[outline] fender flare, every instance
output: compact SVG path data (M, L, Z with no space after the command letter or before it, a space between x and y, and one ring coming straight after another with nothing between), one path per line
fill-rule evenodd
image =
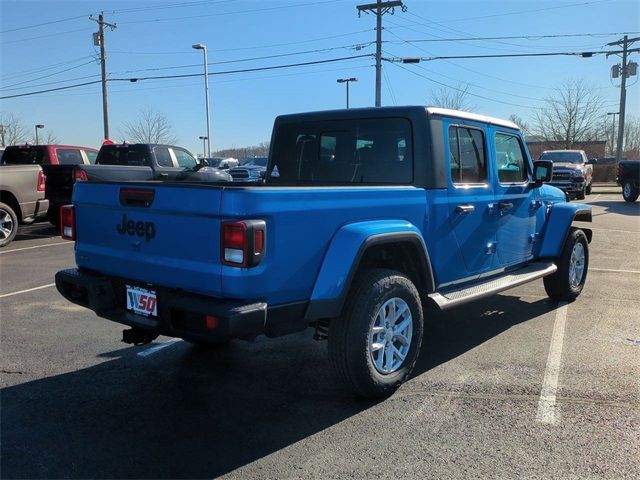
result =
M540 250L539 257L548 258L557 258L560 254L572 227L573 221L588 222L592 222L592 215L591 206L586 204L566 203L559 203L551 205L547 218L542 244ZM579 228L584 231L590 244L592 237L592 230L587 228Z
M341 312L347 295L364 256L369 248L383 244L404 243L410 243L415 246L418 253L418 262L427 279L427 287L430 292L435 289L434 278L429 256L420 230L412 224L403 220L377 220L356 223L345 225L336 232L325 254L322 265L316 278L305 316L305 320L310 321L338 316Z

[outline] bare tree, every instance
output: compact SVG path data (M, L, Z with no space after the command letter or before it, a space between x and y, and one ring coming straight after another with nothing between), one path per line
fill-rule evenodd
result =
M0 135L0 142L4 142L2 146L10 145L14 145L26 142L28 138L28 130L21 119L12 113L0 114L0 123L2 130L2 135Z
M634 117L627 117L625 120L624 143L624 156L628 159L640 159L640 118Z
M266 141L255 146L247 147L232 148L228 149L220 150L213 153L213 156L227 158L225 157L244 158L258 156L268 156L269 150L270 142Z
M596 140L601 130L603 107L603 100L597 92L583 81L584 80L571 80L558 89L556 94L545 99L545 107L537 111L533 127L533 132L547 140L561 142L568 149L573 147L576 142Z
M476 107L469 102L469 85L465 84L460 84L448 88L442 87L431 93L431 104L434 106L457 110L473 111Z
M512 114L509 116L509 120L514 123L518 126L525 136L529 136L531 133L531 129L528 123L523 119L517 115L516 114Z
M173 144L178 143L178 138L174 135L172 126L168 118L159 112L149 108L141 110L139 120L132 122L125 122L123 130L123 134L126 139L138 143L150 143Z
M52 130L47 130L46 133L39 134L38 137L39 144L46 145L53 145L61 143L59 139ZM28 142L35 144L35 133Z

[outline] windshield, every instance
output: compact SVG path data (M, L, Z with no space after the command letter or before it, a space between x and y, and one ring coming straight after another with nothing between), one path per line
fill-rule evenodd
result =
M9 165L26 165L35 164L42 165L45 155L45 147L10 147L5 150L1 163Z
M551 161L555 163L568 163L581 164L583 161L582 155L577 152L546 152L540 156L539 160L547 160Z
M222 161L224 159L220 157L212 157L214 158L210 158L206 159L208 164L208 166L214 167L218 167Z
M268 162L268 157L255 157L253 158L245 159L242 163L243 166L257 166L266 167Z

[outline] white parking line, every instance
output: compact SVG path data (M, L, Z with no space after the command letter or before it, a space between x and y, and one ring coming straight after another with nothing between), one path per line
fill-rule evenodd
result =
M156 353L161 350L174 345L182 339L179 338L174 338L167 341L153 346L136 354L141 357L146 357Z
M558 416L556 398L562 355L563 342L564 336L567 312L567 302L560 302L557 309L545 373L537 410L536 420L541 423L554 424L558 422Z
M589 271L602 272L623 273L627 273L640 274L640 271L634 270L613 269L596 268L590 267L589 266Z
M66 241L63 242L51 243L46 244L27 247L1 251L0 254L4 254L21 251L29 250L33 249L49 247L61 245L74 245L74 242Z
M20 294L47 288L54 286L55 286L55 283L45 285L41 286L23 290L0 295L0 298L3 298L12 296Z

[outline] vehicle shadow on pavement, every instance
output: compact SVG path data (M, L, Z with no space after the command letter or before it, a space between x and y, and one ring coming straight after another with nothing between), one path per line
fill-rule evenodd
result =
M1 470L5 478L214 478L287 447L305 449L295 443L369 409L378 402L354 399L337 390L329 373L325 342L313 342L308 331L293 336L270 340L260 339L253 343L238 342L220 350L202 350L181 342L149 357L140 357L133 348L117 349L114 357L92 367L4 388L1 393ZM444 314L432 315L425 332L424 353L419 360L416 376L460 355L517 324L527 321L554 309L555 304L546 300L526 302L514 297L499 295ZM314 452L297 452L302 459Z
M58 237L60 234L59 229L48 222L36 222L28 225L21 225L13 241L14 243L23 240L33 240L40 237L45 238L51 238Z
M640 202L625 202L621 195L620 201L607 201L603 200L595 201L587 201L586 203L591 206L604 208L607 214L611 213L638 217L640 214ZM594 213L594 216L601 215L604 213Z

